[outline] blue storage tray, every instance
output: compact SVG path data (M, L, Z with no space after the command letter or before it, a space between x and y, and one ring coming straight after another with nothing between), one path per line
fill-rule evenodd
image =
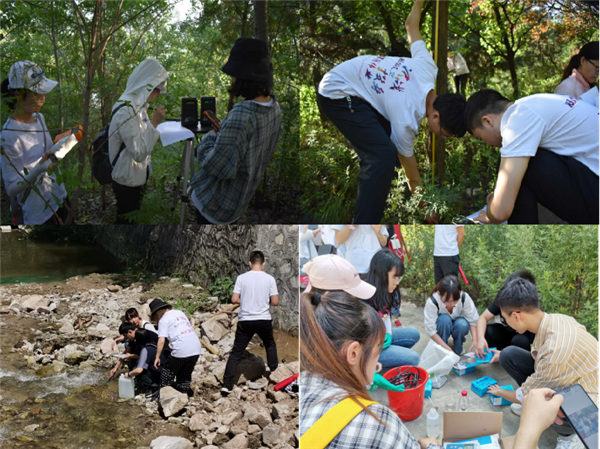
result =
M499 396L496 396L490 393L488 393L488 394L491 404L495 406L509 405L513 404L511 402ZM512 385L508 385L506 386L501 386L500 388L504 390L514 391L514 387Z
M489 393L487 392L489 386L497 384L497 381L492 378L488 376L486 376L471 382L471 390L475 393L481 397L485 397L484 396Z

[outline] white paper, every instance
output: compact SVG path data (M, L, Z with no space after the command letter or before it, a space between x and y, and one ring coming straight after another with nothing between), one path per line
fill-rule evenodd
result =
M53 145L50 151L52 151L59 161L63 159L78 142L75 134L71 134L60 139L57 143Z
M194 133L190 130L181 126L181 122L177 121L167 121L158 125L157 129L160 133L161 141L163 146L167 146L177 142L189 139L194 137Z

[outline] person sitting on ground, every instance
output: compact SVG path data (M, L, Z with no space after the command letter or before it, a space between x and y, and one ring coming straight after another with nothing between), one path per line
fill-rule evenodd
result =
M424 316L425 330L434 342L450 351L454 350L456 354L463 355L465 351L463 345L470 330L473 342L477 344L477 335L476 324L479 317L476 306L468 293L463 292L458 278L453 275L446 275L435 287L430 297L426 302L424 309ZM453 349L447 344L450 336L453 336Z
M487 197L487 211L480 211L479 221L486 223L501 223L508 220L509 224L538 224L537 202L541 204L563 220L571 224L598 224L600 215L599 204L599 155L600 151L598 109L591 105L575 98L549 94L535 94L512 102L493 89L484 89L472 95L467 102L465 113L466 126L474 137L500 149L500 164L494 192Z
M586 92L596 85L599 73L599 41L593 41L582 46L578 53L571 58L564 70L560 84L555 89L556 94L566 95L579 98Z
M157 369L154 365L154 361L156 357L158 338L157 334L152 331L144 329L137 329L135 332L135 339L140 349L140 354L135 368L125 375L126 378L136 378L136 384L140 390L149 390L153 393L157 391L160 383L161 373L164 365L167 359L168 350L163 350L161 356L161 364Z
M233 391L234 378L237 365L251 339L256 333L260 337L266 350L267 364L272 373L278 368L277 348L273 333L272 319L270 313L270 306L276 306L280 303L275 279L270 275L264 272L265 264L264 254L260 251L252 251L249 262L250 271L238 276L236 280L231 300L233 304L240 304L240 309L234 343L225 368L221 392L226 396Z
M115 375L118 370L125 364L132 370L138 360L141 349L135 340L135 336L136 326L130 323L122 323L119 328L119 333L122 338L121 341L125 339L125 347L124 356L118 360L116 365L110 372L111 377Z
M125 313L123 321L129 323L133 324L137 329L146 329L155 333L157 332L154 326L148 321L142 320L136 308L129 308ZM120 336L114 339L112 344L111 349L114 350L115 344L125 340L124 336L120 335Z
M376 287L376 293L366 302L374 308L383 319L386 329L385 343L378 360L382 367L383 372L399 366L418 366L420 359L419 353L411 349L420 339L420 333L416 328L407 326L392 328L391 319L391 311L395 308L399 309L401 300L399 290L399 285L404 273L404 265L400 258L388 249L380 249L371 260L370 267L365 279L370 284Z
M498 350L494 356L493 362L498 361L500 351L509 346L517 346L529 352L535 336L536 335L528 331L522 334L517 333L516 331L502 322L500 310L495 300L490 305L480 316L477 322L477 343L473 343L470 349L476 348L475 352L478 356L483 357L490 347L494 347ZM503 283L505 284L518 277L528 280L535 285L535 278L531 272L527 270L518 270L510 274ZM492 324L488 323L493 320Z
M170 386L183 393L192 394L190 388L194 367L201 353L201 343L186 315L182 311L173 309L171 305L163 302L160 298L156 298L150 303L151 319L158 323L158 341L156 354L153 367L157 369L162 366L160 382L160 388ZM160 360L162 353L166 346L167 338L171 346L171 352L164 363Z
M535 284L526 279L516 277L503 286L495 299L505 323L521 334L528 331L536 335L530 352L516 346L510 346L501 351L499 361L502 366L520 387L516 391L502 390L497 387L490 387L489 392L513 402L510 410L520 415L523 396L535 388L551 387L558 391L577 384L581 385L598 407L598 390L599 348L597 339L572 317L560 314L551 314L543 312L540 308L539 295ZM583 446L567 418L561 418L561 424L552 424L552 428L559 434L557 448L566 449L581 449Z
M227 62L221 70L232 78L232 85L228 91L236 97L243 97L244 101L238 102L222 121L218 132L212 131L206 134L197 148L197 162L201 168L192 179L191 183L193 203L196 209L196 219L198 224L226 224L238 221L249 205L277 148L282 130L282 117L279 105L272 93L272 76L267 44L261 40L244 37L237 39L231 51Z
M456 94L437 95L434 90L438 69L422 38L419 27L424 0L416 0L405 22L412 58L407 58L364 55L341 63L325 74L319 84L317 98L320 108L348 140L357 154L360 165L359 185L353 223L362 224L380 223L385 211L386 202L392 182L397 175L395 169L399 160L407 179L411 193L418 191L421 180L415 155L414 142L419 133L420 123L426 116L430 132L443 136L464 135L466 131L463 119L465 98ZM438 220L433 216L425 218L428 223L434 223Z

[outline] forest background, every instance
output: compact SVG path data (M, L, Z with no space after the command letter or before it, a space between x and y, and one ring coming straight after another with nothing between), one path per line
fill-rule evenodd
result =
M111 0L36 1L21 0L3 2L0 18L0 77L5 80L12 64L20 60L32 60L45 71L46 76L60 83L47 97L42 110L52 137L75 125L84 125L84 139L61 163L64 181L74 210L70 217L80 224L113 223L116 210L112 188L100 186L91 175L91 143L100 128L109 123L112 107L124 90L129 75L140 62L149 57L156 57L170 74L166 93L155 103L165 105L167 119L180 119L181 97L213 96L217 98L217 116L223 119L234 102L227 90L232 82L221 70L236 39L240 37L256 37L269 42L274 76L274 93L282 109L283 132L277 149L250 207L239 223L296 223L298 215L299 189L297 179L297 162L299 126L298 75L299 65L298 18L300 3L285 1ZM149 179L141 210L130 215L135 222L157 224L178 223L179 203L172 214L175 188L184 146L183 142L163 148L159 140L152 154L153 172ZM10 221L9 200L3 190L1 200L1 221L4 225ZM4 123L10 111L3 103L0 120ZM188 214L187 221L191 222L194 214Z
M301 215L303 223L351 223L357 191L359 167L356 154L336 127L319 111L316 101L316 89L323 75L335 66L356 56L369 54L386 56L391 49L403 56L410 56L404 24L413 1L349 1L345 2L311 1L302 13L301 36L300 100L301 104L300 147L300 184L302 188ZM440 12L440 36L447 32L447 41L454 51L463 54L470 71L470 80L465 93L466 97L483 88L493 88L512 100L537 93L553 92L569 59L585 43L598 39L598 2L577 0L458 0L439 3L441 8L447 5L447 21ZM448 223L455 214L469 215L483 207L495 181L499 162L499 152L466 134L463 138L448 138L433 172L429 143L430 137L424 124L415 142L415 151L424 187L422 195L410 195L403 171L399 170L390 193L383 223L421 223L426 215L437 212L441 223ZM429 0L424 3L421 18L421 32L428 48L433 51L436 2ZM452 75L447 75L445 45L439 57L438 93L455 91ZM417 206L422 199L430 205L421 211ZM440 75L447 80L447 86L440 86Z

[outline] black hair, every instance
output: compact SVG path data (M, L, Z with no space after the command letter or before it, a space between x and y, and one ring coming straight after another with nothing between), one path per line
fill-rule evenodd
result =
M125 313L125 321L128 321L132 319L133 318L139 317L139 313L138 313L137 309L133 308L129 308Z
M119 328L119 334L121 335L125 335L130 331L134 331L137 329L136 326L130 323L125 322L121 324Z
M464 119L467 130L472 133L474 129L482 127L482 119L484 115L493 114L500 114L505 110L510 100L503 96L498 92L492 89L482 89L471 96L466 103L464 114Z
M591 59L599 59L599 41L593 41L583 45L576 55L572 56L567 65L563 71L562 77L561 81L571 76L573 69L577 69L579 67L582 57L589 61ZM589 84L591 88L596 84Z
M9 87L9 79L7 78L3 80L0 86L0 92L2 101L6 103L9 108L14 111L16 106L17 100L17 91L20 95L23 100L27 98L30 89L23 88L17 89L13 89Z
M395 276L402 276L404 273L404 264L398 256L388 249L382 249L375 254L371 260L369 269L365 281L370 284L376 287L376 291L370 302L377 311L386 314L390 314L393 307L400 307L400 298L398 288L391 294L388 290L388 271L395 270Z
M253 265L258 263L262 264L265 262L265 258L263 252L256 250L251 253L249 261Z
M139 347L142 348L149 344L154 344L156 345L158 341L158 337L156 333L149 330L143 329L137 329L135 333L135 339Z
M507 284L514 279L519 278L525 279L526 280L530 282L534 285L536 285L536 281L535 277L531 272L531 271L524 269L520 270L515 271L508 276L503 283L503 286Z
M444 297L449 294L455 302L459 301L462 290L462 288L458 279L456 275L450 274L441 279L435 287L431 294L438 292L440 298L444 303Z
M246 100L255 98L261 95L268 96L272 95L271 90L272 88L271 83L267 83L247 80L236 78L236 79L228 90L228 92L232 94L236 97L242 96Z
M504 284L498 293L495 300L497 306L506 313L511 313L516 310L523 310L527 312L536 309L540 309L539 295L535 284L524 278L520 277L515 277Z
M465 108L467 103L465 98L459 94L439 94L433 102L433 108L439 112L440 120L440 126L455 136L461 137L464 136L467 130L466 127L464 117Z

